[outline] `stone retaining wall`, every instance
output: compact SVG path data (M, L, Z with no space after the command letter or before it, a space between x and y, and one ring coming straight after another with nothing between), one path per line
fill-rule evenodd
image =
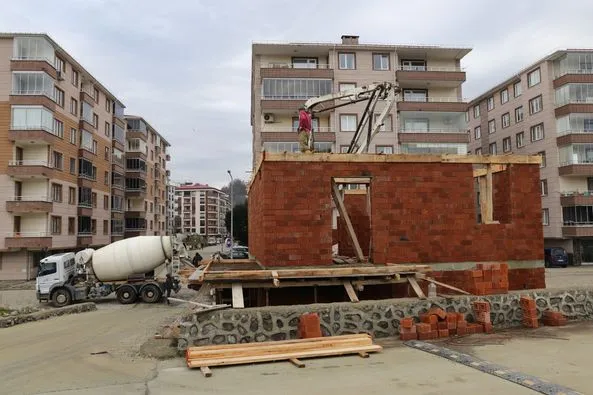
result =
M526 295L533 297L536 301L539 318L545 310L554 310L563 312L569 320L593 319L593 287L567 290L532 290L501 295L481 296L457 296L422 300L409 298L369 301L363 301L359 303L342 303L269 307L263 308L231 309L203 314L191 314L183 318L178 341L178 351L184 351L188 346L214 344L227 344L281 340L296 338L299 315L308 312L316 312L320 315L323 335L328 336L361 333L368 333L377 338L399 335L399 320L405 316L418 316L434 306L439 307L449 312L464 312L468 321L473 322L472 302L476 300L488 300L491 305L491 318L495 328L504 328L521 326L522 312L519 306L519 297Z
M92 302L87 302L59 308L45 310L29 314L24 314L0 318L0 328L4 328L28 322L43 320L49 318L68 314L72 314L96 310L96 305Z

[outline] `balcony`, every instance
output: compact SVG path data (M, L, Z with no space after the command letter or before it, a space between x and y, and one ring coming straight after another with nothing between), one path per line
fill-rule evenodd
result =
M93 123L92 121L87 120L83 118L81 118L79 122L79 128L82 129L83 129L89 132L97 132L97 128Z
M78 202L77 209L77 213L79 216L90 217L92 216L93 211L93 207L92 202L88 201L86 202Z
M593 191L565 191L561 193L561 197L560 201L562 207L581 206L593 206Z
M8 165L7 174L10 176L18 178L55 178L55 170L46 160L11 160Z
M469 135L466 129L442 129L430 128L426 130L402 129L399 130L398 139L400 143L407 143L411 142L416 143L422 143L426 142L437 143L460 143L469 144Z
M466 100L454 97L425 97L421 98L417 97L411 98L404 98L403 101L398 101L397 106L398 111L413 111L420 112L418 111L437 112L464 112L467 110L468 104Z
M264 126L261 135L262 142L293 142L298 140L298 134L291 126L283 127ZM315 142L336 142L336 135L332 127L318 127L313 131Z
M55 111L57 106L52 97L44 93L22 93L13 91L10 95L9 100L10 105L38 105L43 106L52 112Z
M125 196L131 198L142 198L146 197L147 191L146 193L146 188L136 187L126 187L125 190Z
M36 59L12 59L10 65L10 71L40 71L44 72L48 75L55 80L58 78L57 71L53 65L48 60Z
M139 139L145 142L148 140L147 133L146 131L140 130L128 129L126 133L126 138L129 139Z
M48 232L11 232L5 239L5 244L6 248L28 248L33 249L52 248L52 235Z
M80 231L77 234L77 246L79 247L83 246L87 247L91 245L92 243L92 239L93 235L92 232Z
M297 65L290 63L265 63L261 65L260 74L261 78L311 78L334 79L334 71L326 64L311 64L310 67L303 67L303 65Z
M573 160L573 161L560 162L559 167L559 176L593 176L593 161L588 162L586 161Z
M557 146L564 146L566 145L584 143L593 144L593 130L566 130L558 133L557 142Z
M466 73L460 67L443 67L409 66L400 66L396 68L396 79L401 88L409 87L414 88L428 88L429 86L435 88L454 88L460 86L466 79Z
M39 126L31 127L27 129L22 129L14 127L11 127L8 134L9 141L13 142L31 144L40 144L53 145L62 139L50 129L40 125Z
M561 87L564 85L572 83L593 83L593 69L578 69L573 69L563 70L557 78L553 80L553 85L554 89Z
M16 196L11 200L6 201L6 211L17 214L36 213L47 213L52 212L53 208L53 203L49 196Z
M125 218L142 218L146 217L146 211L142 209L137 209L132 208L125 211Z

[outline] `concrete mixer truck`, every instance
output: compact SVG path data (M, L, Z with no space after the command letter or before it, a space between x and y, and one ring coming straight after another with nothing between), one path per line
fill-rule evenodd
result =
M146 303L155 303L161 300L164 290L164 278L158 279L153 276L146 276L167 261L171 262L181 247L175 245L175 238L168 236L139 236L118 241L96 250L85 249L76 253L70 252L51 255L41 260L36 282L37 297L39 301L50 301L57 307L65 306L77 301L99 299L115 292L118 301L123 304L135 303L139 299ZM179 281L174 279L174 290L179 291Z

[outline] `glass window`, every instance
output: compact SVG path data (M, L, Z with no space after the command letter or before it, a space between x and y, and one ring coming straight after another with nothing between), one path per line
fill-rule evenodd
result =
M476 119L480 117L480 109L479 105L475 105L473 108L474 119Z
M509 101L509 98L508 89L505 89L500 92L500 98L501 104L503 104Z
M428 95L427 90L419 89L405 89L403 92L403 97L404 101L413 102L427 102L428 100Z
M81 105L81 116L83 120L91 124L93 124L93 107L89 104L82 100Z
M482 127L478 126L474 128L474 139L477 140L481 138L481 128Z
M404 132L428 132L429 130L429 121L428 119L416 118L413 118L409 119L404 119Z
M401 62L401 66L402 70L407 71L426 71L426 61L422 60L402 60Z
M53 99L54 97L54 81L49 75L44 72L13 72L12 77L12 95L44 95Z
M355 54L353 53L340 53L339 56L339 69L356 69L356 65Z
M511 138L509 137L503 139L503 152L510 152L512 149L511 142Z
M459 143L401 143L401 153L418 154L452 154L465 155L467 152L467 144Z
M495 133L496 131L496 123L494 119L488 121L488 130L489 134Z
M284 79L264 78L262 84L262 98L269 100L289 100L306 99L313 97L325 95L332 92L332 80L328 79Z
M293 58L292 61L292 67L295 68L310 68L314 69L318 67L318 62L317 58L308 58L302 57L304 58Z
M55 119L54 118L53 127L53 134L61 138L63 138L64 129L64 125L62 121Z
M557 148L559 149L559 157L561 165L574 164L588 164L593 163L593 144L574 144Z
M476 149L475 150L475 155L482 155L482 148L478 148Z
M539 68L529 73L528 74L528 87L532 87L540 83L541 81L541 75L540 70Z
M506 113L501 116L501 120L502 128L506 128L510 126L510 114L508 113Z
M534 141L542 140L544 137L544 127L543 123L531 127L530 129L531 139L532 143Z
M78 133L77 129L71 128L70 133L70 143L76 145L77 143L77 139L76 137Z
M564 105L570 103L582 103L589 104L593 103L593 83L575 83L573 84L567 84L556 90L556 105L559 106Z
M494 97L492 96L487 99L487 110L490 111L494 109L495 107Z
M389 132L393 130L392 127L392 119L391 115L387 115L384 119L382 124L379 129L380 132ZM380 114L375 114L374 117L374 122L376 123Z
M11 129L16 130L31 130L38 129L47 131L53 133L53 113L42 106L12 106L11 109L12 116L11 117Z
M548 194L548 187L547 180L540 180L540 184L541 194L543 196L547 196Z
M547 164L546 161L546 152L544 151L540 151L542 152L538 152L538 156L539 154L541 158L541 161L540 168L545 168Z
M523 112L523 108L522 106L515 108L515 122L517 123L522 122L524 118Z
M93 152L93 140L92 133L89 132L83 129L81 132L80 143L80 147L90 152Z
M491 143L489 146L489 153L492 155L496 155L497 153L497 144L495 143Z
M556 123L557 132L562 135L562 134L573 133L589 133L593 132L593 113L572 113L568 115L560 118L557 118Z
M542 210L542 224L545 226L549 226L549 209L545 208L543 209Z
M356 84L354 83L339 83L339 91L341 92L349 90L352 90L356 88ZM340 99L343 100L349 100L350 96Z
M375 152L379 154L393 154L394 152L393 150L393 146L380 145L375 147Z
M356 131L357 125L357 117L356 115L348 114L341 114L340 117L340 130L346 132L352 132Z
M389 54L373 54L373 69L376 70L390 70Z
M53 158L53 167L57 169L62 170L63 168L63 157L62 153L55 151L53 151L52 160Z
M525 145L524 140L524 132L519 132L521 133L516 134L516 144L517 148L520 148L524 146Z
M74 86L78 87L79 83L79 75L78 71L72 69L71 82Z
M540 95L530 100L529 101L529 105L530 115L537 113L542 111L543 107L542 96Z
M521 81L517 82L513 85L514 98L515 97L517 97L521 95L522 94L522 90Z
M72 98L71 97L70 104L70 113L74 115L78 115L78 102L76 99Z
M54 86L54 93L53 98L54 96L54 101L61 107L63 108L64 106L64 91Z
M45 60L54 66L55 60L55 52L53 47L47 39L43 37L15 37L13 45L13 58L21 60Z

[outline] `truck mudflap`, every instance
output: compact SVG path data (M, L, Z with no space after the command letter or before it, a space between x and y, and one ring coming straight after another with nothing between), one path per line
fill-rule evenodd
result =
M37 300L40 302L49 302L49 294L41 294L38 290L36 293Z

